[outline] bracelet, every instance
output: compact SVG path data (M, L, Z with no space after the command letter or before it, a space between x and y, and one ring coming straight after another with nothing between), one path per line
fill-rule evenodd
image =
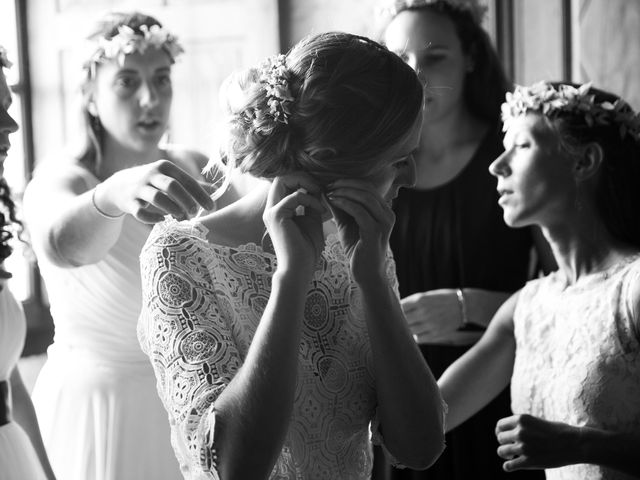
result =
M456 292L461 314L461 328L465 328L468 324L467 308L465 298L462 289L458 288Z
M117 219L123 216L125 213L123 212L118 215L111 215L106 213L98 207L95 198L97 190L97 185L93 190L91 197L91 201L94 208L97 213L104 218L111 219Z

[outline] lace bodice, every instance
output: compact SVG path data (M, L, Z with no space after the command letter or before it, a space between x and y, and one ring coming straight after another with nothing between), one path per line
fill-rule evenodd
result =
M150 356L158 379L158 389L172 423L172 443L187 479L216 478L213 438L215 421L214 402L242 364L270 294L272 276L276 267L276 258L253 243L234 248L212 245L206 241L206 229L196 222L169 222L154 229L142 253L143 306L137 332L143 349ZM371 461L369 424L374 418L376 406L372 359L359 291L351 277L348 261L336 236L329 236L309 288L304 316L294 410L285 445L272 473L270 479L365 479L370 477ZM397 289L390 253L388 275Z
M620 265L605 272L586 276L569 287L558 272L541 279L529 282L520 293L514 317L516 356L511 386L513 412L519 414L526 413L549 420L580 426L589 426L621 432L638 432L640 428L640 334L634 314L629 289L636 282L640 280L640 258ZM617 480L633 478L610 469L592 465L575 465L546 471L547 479L578 480Z

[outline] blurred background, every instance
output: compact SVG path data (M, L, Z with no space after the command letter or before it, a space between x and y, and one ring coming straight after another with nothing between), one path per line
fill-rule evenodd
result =
M22 129L12 136L12 148L5 166L6 175L18 202L35 166L48 155L59 151L73 139L78 126L75 116L83 41L95 21L107 11L136 9L155 16L179 37L186 51L175 66L173 75L174 95L169 141L188 145L206 152L212 149L216 121L219 117L218 88L223 79L233 70L256 63L265 57L288 49L307 34L331 30L341 30L377 38L382 28L375 12L380 0L145 0L127 1L105 0L0 0L0 43L7 48L14 67L6 73L15 98L10 111ZM640 106L640 0L483 0L489 10L484 23L514 83L527 84L544 79L586 82L620 94L637 110ZM14 273L10 288L24 304L28 322L28 334L21 367L29 385L54 334L46 296L33 255L17 243L15 252L6 268Z

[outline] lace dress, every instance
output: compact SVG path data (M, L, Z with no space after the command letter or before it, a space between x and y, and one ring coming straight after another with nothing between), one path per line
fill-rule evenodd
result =
M514 316L516 355L511 386L513 412L519 414L526 413L546 419L578 426L588 426L622 432L640 432L640 334L637 320L634 316L629 290L634 283L640 281L640 259L636 258L632 261L618 265L605 272L584 277L572 286L567 286L560 273L553 273L545 278L529 282L521 292ZM547 480L624 480L635 478L601 466L581 464L546 470Z
M143 349L150 357L156 372L159 393L169 414L172 430L172 442L186 479L217 479L213 430L215 423L214 401L242 365L270 294L272 277L276 267L276 257L253 243L233 248L207 243L207 229L196 222L169 222L156 227L142 252L143 306L137 332ZM376 404L372 357L359 291L351 278L349 263L336 236L330 235L309 287L303 322L294 410L284 447L271 474L270 479L369 479L371 468L370 422L374 420ZM389 255L388 276L395 286L393 262ZM379 438L374 426L374 441Z

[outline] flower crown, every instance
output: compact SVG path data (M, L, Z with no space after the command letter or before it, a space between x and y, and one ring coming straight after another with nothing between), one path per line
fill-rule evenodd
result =
M445 4L454 10L470 14L475 22L480 25L481 24L488 9L486 5L481 4L478 0L387 0L383 6L379 9L381 13L394 17L404 10L417 9L440 3Z
M2 46L0 44L0 68L9 68L12 66L12 62L8 60L6 49Z
M278 124L288 124L288 120L291 112L290 106L294 99L289 88L291 74L286 65L286 58L284 54L280 54L269 58L262 64L259 70L259 76L258 80L266 94L266 104L261 104L255 108L251 122L254 129L258 132L265 135L271 134Z
M173 62L184 50L175 36L170 33L167 29L156 24L150 27L146 25L141 25L138 32L126 25L118 27L118 33L109 39L102 37L98 38L98 47L90 57L84 66L93 69L98 64L103 62L108 59L115 59L122 64L126 55L136 52L143 54L151 46L156 49L163 49L170 57Z
M606 101L598 103L595 100L595 94L590 94L591 83L584 84L576 88L570 85L562 84L556 88L548 82L542 81L527 87L517 85L513 93L507 92L505 101L501 107L502 119L504 123L503 129L506 130L511 120L530 111L538 112L552 119L562 113L581 116L589 127L596 125L618 125L620 136L624 139L627 134L640 143L640 114L635 113L628 103L620 98L613 102Z

